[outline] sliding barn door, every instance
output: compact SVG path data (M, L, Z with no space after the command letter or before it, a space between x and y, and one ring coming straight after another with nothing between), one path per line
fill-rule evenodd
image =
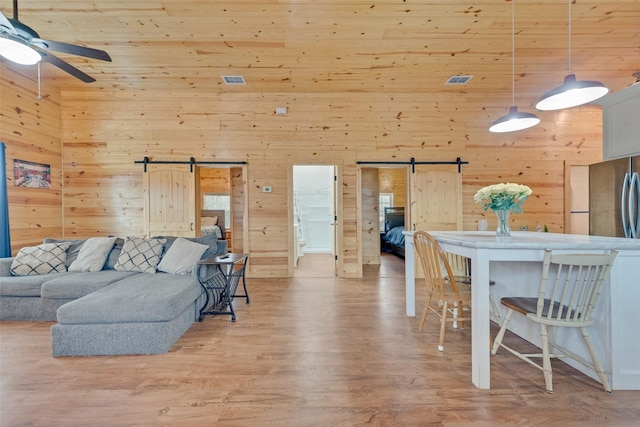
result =
M143 173L144 201L145 235L149 237L160 235L166 235L188 237L198 236L200 228L199 168L195 165L191 172L189 165L178 164L174 165L155 165L151 164L147 166L147 172Z
M439 166L427 165L416 165L415 173L411 173L411 230L415 231L419 230L448 231L460 230L462 226L462 174L455 171L439 170Z
M428 231L453 231L462 229L462 174L455 171L441 170L442 166L426 165L416 165L415 173L410 174L410 226L405 228L415 231L421 230ZM419 260L415 259L415 274L418 279L424 277Z

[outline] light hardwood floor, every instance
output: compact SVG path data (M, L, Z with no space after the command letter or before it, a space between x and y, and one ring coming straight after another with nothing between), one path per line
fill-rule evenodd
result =
M0 426L143 426L160 425L183 426L431 426L559 425L630 426L640 423L640 392L622 391L606 394L599 384L560 362L554 362L556 394L546 394L541 373L504 352L492 358L492 390L478 390L470 383L470 331L448 331L445 353L436 351L438 327L430 321L423 333L417 330L418 319L404 315L404 287L399 260L385 258L380 268L367 266L364 279L310 278L274 279L247 279L252 303L236 302L238 321L232 324L227 317L207 317L203 323L195 323L167 354L140 356L52 358L49 333L50 323L0 322ZM517 348L528 345L513 336L506 337Z
M334 256L330 254L318 253L305 254L305 255L299 259L297 267L294 272L295 278L307 277L311 278L330 277L335 277L335 273ZM381 253L381 260L380 264L363 265L363 277L391 277L404 278L404 259L388 253Z
M335 277L335 263L334 256L329 253L308 253L298 259L298 264L294 271L295 278L312 277L328 277L326 278Z

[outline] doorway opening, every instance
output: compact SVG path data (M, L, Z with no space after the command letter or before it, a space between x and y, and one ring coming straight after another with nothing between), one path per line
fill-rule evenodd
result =
M245 167L199 167L199 191L200 205L202 209L201 227L198 231L202 234L211 233L212 225L210 213L215 214L213 222L222 232L221 238L227 240L227 248L229 252L244 253L247 247L245 234L246 212L246 172Z
M381 263L389 254L381 253L381 249L392 250L395 256L404 257L404 231L427 230L462 230L462 173L448 164L426 163L409 167L392 168L371 166L358 168L358 180L359 194L358 207L360 225L358 236L361 243L359 263L360 273L366 275L382 268ZM394 193L393 200L394 207L382 206L387 202L380 200L380 194ZM395 231L382 246L381 219L385 224L384 230ZM386 215L380 216L378 211L384 207ZM392 178L386 177L382 174L392 174ZM398 190L402 195L395 194ZM395 236L400 240L394 241Z
M336 273L335 260L336 251L335 224L336 213L335 198L335 167L331 165L293 165L293 216L294 224L293 261L295 277L335 277Z
M407 167L377 167L363 167L360 172L362 239L362 276L392 277L397 274L403 275L404 257L403 235L405 219L405 207L407 203Z

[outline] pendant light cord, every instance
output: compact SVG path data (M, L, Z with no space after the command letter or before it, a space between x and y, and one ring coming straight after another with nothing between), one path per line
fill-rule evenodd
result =
M512 0L512 14L511 25L512 41L511 39L512 47L512 101L511 105L515 107L515 23L514 25L515 17L515 0Z
M511 72L512 86L512 103L507 114L494 121L489 128L490 132L500 133L517 131L529 128L538 124L541 120L532 113L519 112L515 103L515 0L511 0L512 4L511 23L511 62L512 68Z
M571 48L572 50L571 42L572 36L571 38L572 28L572 0L568 0L568 55L568 73L570 74L572 73L571 54Z

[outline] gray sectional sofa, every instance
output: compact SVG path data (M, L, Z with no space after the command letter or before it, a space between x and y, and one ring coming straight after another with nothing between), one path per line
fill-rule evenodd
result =
M51 328L52 352L54 356L73 356L139 354L153 354L167 352L199 316L199 310L204 302L202 291L194 272L186 275L159 272L151 273L114 270L122 248L123 240L117 239L101 271L68 271L56 273L18 276L12 274L11 268L14 258L0 258L0 320L57 321ZM206 236L201 238L188 239L209 246L201 259L227 252L227 241ZM84 243L80 241L69 241L68 255L79 249ZM176 238L165 237L164 255Z

